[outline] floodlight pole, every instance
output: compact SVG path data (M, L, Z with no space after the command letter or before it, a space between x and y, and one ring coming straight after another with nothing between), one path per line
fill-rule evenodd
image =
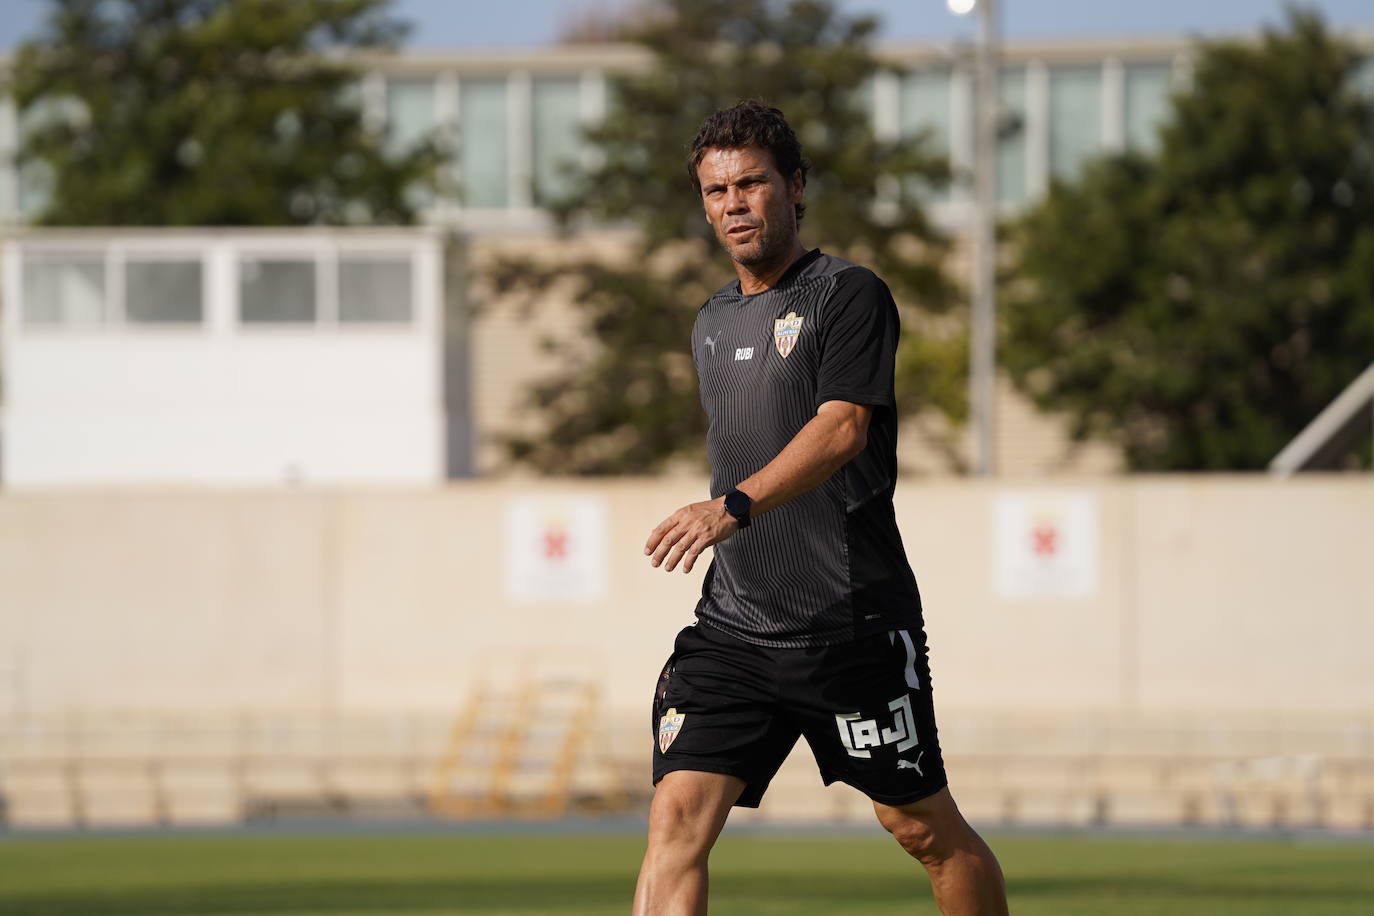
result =
M970 377L970 404L973 438L972 473L988 477L996 472L995 431L996 367L997 161L999 133L999 37L997 0L977 0L979 35L975 60L975 114L973 238L971 290Z

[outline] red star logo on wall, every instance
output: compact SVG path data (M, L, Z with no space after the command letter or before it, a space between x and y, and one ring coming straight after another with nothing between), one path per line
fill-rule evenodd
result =
M1053 556L1057 551L1058 532L1055 526L1045 523L1040 523L1032 530L1032 549L1034 554L1038 556Z
M555 560L566 558L568 549L568 535L563 529L554 527L546 530L543 536L543 551L546 559Z

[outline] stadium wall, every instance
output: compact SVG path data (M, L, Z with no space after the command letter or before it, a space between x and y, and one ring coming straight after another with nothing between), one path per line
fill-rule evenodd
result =
M0 499L0 716L108 710L231 711L454 711L477 681L526 665L557 664L595 670L612 714L640 715L676 629L689 622L705 563L689 575L652 570L640 551L648 530L670 510L703 495L700 480L686 479L601 482L472 482L437 489L10 493ZM1280 482L1254 477L1150 477L1019 487L1011 483L903 481L897 497L898 518L925 597L937 699L942 709L1071 713L1368 714L1374 707L1368 648L1374 641L1374 579L1368 572L1374 533L1374 480L1345 474ZM996 542L1007 500L1085 500L1095 513L1093 574L1061 596L1007 595ZM540 557L512 564L524 510L543 505L571 515L551 529L588 572L539 597Z

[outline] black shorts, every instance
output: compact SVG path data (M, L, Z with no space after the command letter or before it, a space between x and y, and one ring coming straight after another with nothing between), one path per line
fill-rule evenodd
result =
M736 805L757 808L769 783L802 734L807 737L825 784L844 781L875 801L890 805L908 804L935 793L947 784L934 718L924 634L920 629L881 633L842 645L808 648L772 648L753 645L705 625L684 627L660 676L653 703L654 753L653 784L675 769L734 775L748 783Z

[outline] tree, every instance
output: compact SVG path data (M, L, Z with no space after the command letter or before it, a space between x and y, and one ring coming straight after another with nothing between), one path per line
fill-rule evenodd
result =
M948 166L917 139L876 139L859 95L883 66L869 48L876 20L838 15L827 0L663 0L636 9L627 37L650 52L651 67L613 80L609 115L587 135L599 162L556 209L566 232L594 223L630 224L637 231L623 261L589 259L552 265L528 259L506 260L491 274L498 290L535 296L556 284L568 284L590 332L570 342L548 341L559 369L528 391L528 405L539 419L540 434L510 438L511 456L544 471L590 474L654 471L676 457L701 455L704 427L688 345L692 320L701 304L734 274L705 222L699 198L685 171L686 149L705 116L749 96L781 108L801 139L812 168L802 240L872 266L892 287L907 329L899 356L899 401L905 408L928 407L957 419L963 410L964 335L941 264L948 242L928 220L921 203L924 190L948 180ZM600 343L591 353L583 348L588 337ZM952 461L957 451L945 440Z
M1013 377L1041 406L1071 412L1077 437L1098 436L1122 444L1131 467L1143 470L1237 470L1261 468L1374 358L1374 106L1354 88L1359 56L1314 14L1292 10L1284 28L1268 30L1257 44L1222 42L1199 47L1191 90L1176 95L1155 156L1121 155L1098 161L1077 182L1059 185L1012 230L1016 261L1007 293L1004 360Z
M22 167L44 166L51 179L50 195L36 222L47 225L256 225L410 222L415 190L432 181L442 155L431 143L399 156L386 153L381 135L364 124L356 93L357 74L342 52L393 48L405 29L384 14L390 0L55 0L44 34L18 50L12 88L28 123L19 159Z

